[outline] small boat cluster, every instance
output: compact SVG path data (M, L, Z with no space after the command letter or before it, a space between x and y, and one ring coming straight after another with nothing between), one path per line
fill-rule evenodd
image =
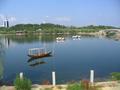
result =
M80 35L76 35L71 37L73 38L71 39L76 40L81 40L81 36Z
M56 40L65 40L65 38L63 37L57 37Z
M56 42L64 42L65 40L65 38L63 37L57 37L56 40Z

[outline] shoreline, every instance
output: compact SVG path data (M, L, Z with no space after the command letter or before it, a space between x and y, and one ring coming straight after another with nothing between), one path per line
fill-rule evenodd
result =
M105 82L96 82L94 83L94 87L98 87L98 90L120 90L120 83L117 81L107 81ZM66 89L69 84L59 84L54 86L52 85L42 85L36 84L32 84L32 90L44 90L48 89L49 90L68 90ZM15 87L13 86L8 86L2 85L4 86L0 86L0 90L15 90Z
M31 35L89 35L94 36L107 36L104 34L102 34L98 32L84 33L86 32L80 32L75 34L67 33L31 33ZM1 34L0 32L0 36L7 35L21 36L23 36L30 35L29 33L17 34L13 33L15 34L11 33L9 34L5 33L7 34Z
M114 39L118 41L120 40L120 33L116 33L116 34L112 36L107 36L109 35L98 32L90 33L85 33L81 32L83 33L80 32L76 34L64 33L56 33L58 34L52 33L39 33L25 34L0 34L0 36L16 36L20 37L32 35L34 36L34 35L38 36L45 35L60 36L64 36L67 35L65 36L70 35L75 35L88 36L102 37L110 38Z

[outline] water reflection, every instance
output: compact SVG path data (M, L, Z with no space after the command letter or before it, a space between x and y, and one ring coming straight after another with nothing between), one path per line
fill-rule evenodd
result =
M72 39L72 35L64 36L65 40L65 42L61 44L56 43L56 37L61 37L58 35L59 36L53 35L39 35L37 36L3 36L1 39L0 48L1 46L0 51L1 55L5 52L5 62L1 57L0 62L0 77L2 78L4 73L4 77L2 80L6 82L9 81L9 82L13 81L16 76L16 73L18 73L22 71L27 75L25 76L29 76L33 83L41 83L37 80L39 79L41 81L46 79L50 80L51 70L56 70L58 77L58 81L62 82L63 79L65 81L73 79L77 80L79 76L87 78L88 73L87 73L91 68L96 70L97 76L98 77L107 76L109 72L110 73L114 71L120 71L119 68L119 61L120 57L119 52L120 54L119 42L117 43L112 40L109 40L105 38L101 39L100 40L98 36L81 36L81 40L79 41L73 41ZM44 43L48 45L47 47L46 45L47 50L52 49L53 49L53 56L54 58L47 57L38 59L31 58L30 57L28 61L27 50L30 48L36 48L43 46ZM32 70L32 74L31 71L31 67L33 67ZM15 47L12 46L15 45ZM55 55L54 53L55 50ZM109 61L109 66L108 64Z
M3 64L3 59L0 58L0 81L3 77L3 73L4 69Z
M39 41L39 37L34 35L30 36L32 35L25 35L21 36L17 35L19 36L13 35L7 35L6 38L9 38L11 41L19 43L29 43Z
M8 48L15 45L14 41L13 43L12 41L9 37L5 36L1 36L3 37L0 37L0 46L1 50L0 51L4 49ZM3 52L4 52L4 51L3 50Z
M11 41L13 44L13 42L20 43L29 43L38 42L39 41L43 43L44 42L48 43L52 42L56 42L56 38L59 37L64 37L66 40L66 38L70 38L73 39L72 36L74 35L25 35L21 36L17 35L19 36L13 35L8 35L4 37L6 45L9 46L11 45ZM90 38L88 37L92 38L96 37L103 38L101 36L89 35L80 35L82 39L83 38ZM107 38L115 39L113 40L119 40L119 39L108 37ZM78 40L80 40L79 38Z
M56 42L56 38L59 37L66 37L64 38L69 37L71 36L67 35L69 36L65 35L67 36L61 35L25 35L21 36L17 35L19 36L13 35L9 35L5 36L6 40L7 38L10 44L10 41L18 43L31 43L41 41L43 43L44 42L48 43L52 42Z
M21 36L11 35L7 35L9 36L5 36L14 42L21 43L30 43L39 41L44 42L54 42L56 37L58 36L54 35L27 35Z
M52 57L52 55L47 55L49 56L38 58L29 58L27 62L29 63L29 66L33 66L31 67L37 66L41 64L45 64L46 62L42 59L45 58Z
M2 42L2 39L0 39L0 81L3 77L4 65L3 59L4 51L4 46Z
M45 64L46 62L40 58L40 59L31 58L27 61L29 65L30 66L34 67L37 66L41 64Z
M46 62L44 61L39 61L29 64L29 66L34 67L38 66L42 64L46 64Z

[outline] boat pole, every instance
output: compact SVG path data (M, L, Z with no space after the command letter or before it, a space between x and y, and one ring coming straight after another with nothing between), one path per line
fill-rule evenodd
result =
M93 86L94 82L94 70L90 70L90 82Z
M52 74L52 85L55 86L56 84L56 80L55 71L53 71Z
M23 79L23 73L22 71L19 75L21 80Z

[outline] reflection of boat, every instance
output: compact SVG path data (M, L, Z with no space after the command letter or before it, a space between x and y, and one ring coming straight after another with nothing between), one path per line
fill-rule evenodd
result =
M30 64L28 65L34 67L40 64L45 64L47 62L42 61L40 62L36 62L32 64Z
M59 43L60 42L61 43L65 41L63 40L57 40L55 41Z
M49 56L53 53L51 52L46 52L45 49L41 48L31 48L33 49L29 49L29 53L28 56L32 58L41 58Z

